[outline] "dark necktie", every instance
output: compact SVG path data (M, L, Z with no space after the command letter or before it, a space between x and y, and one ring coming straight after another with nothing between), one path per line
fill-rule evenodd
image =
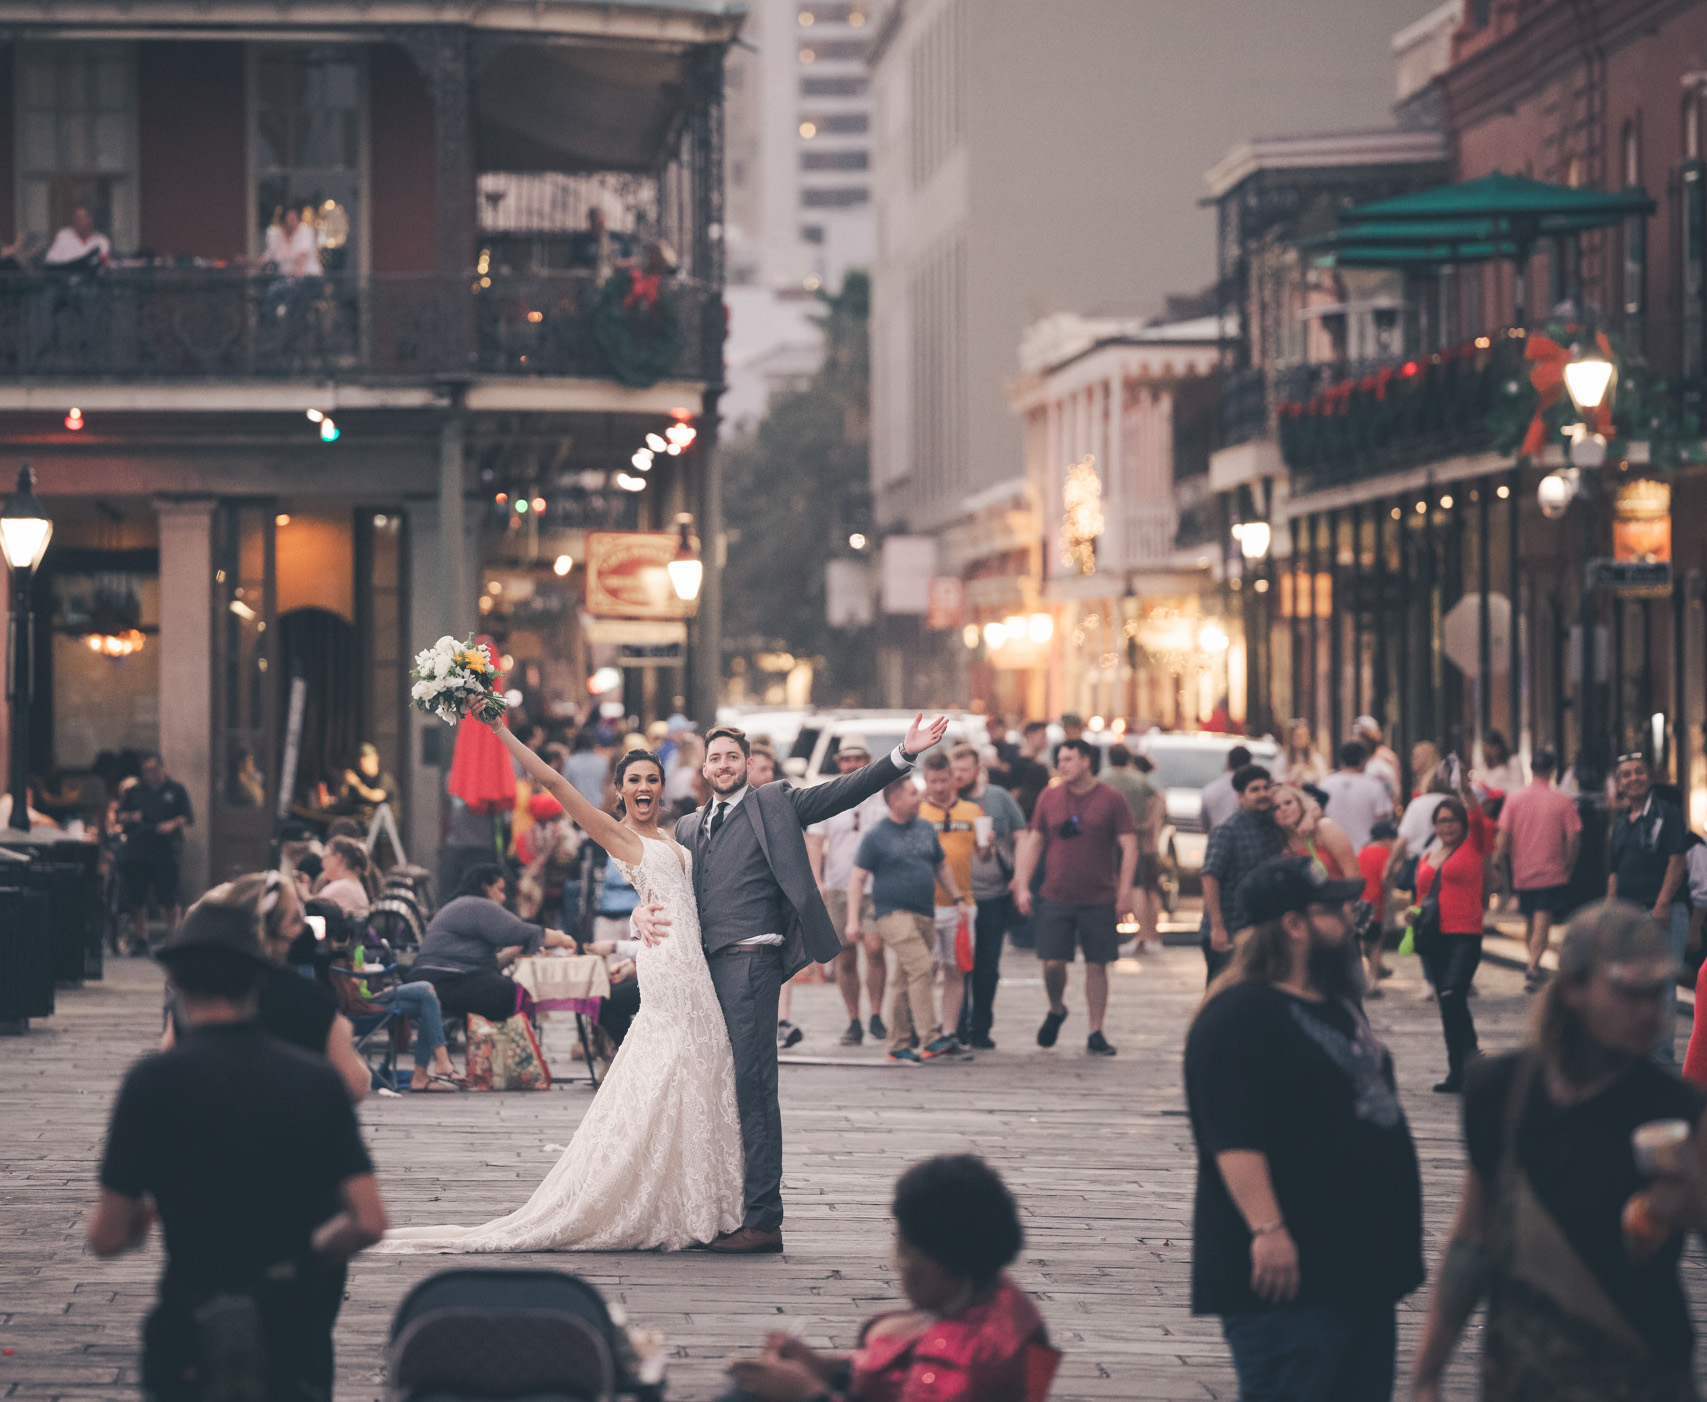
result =
M725 820L727 804L719 801L715 808L708 827L707 842L715 838Z

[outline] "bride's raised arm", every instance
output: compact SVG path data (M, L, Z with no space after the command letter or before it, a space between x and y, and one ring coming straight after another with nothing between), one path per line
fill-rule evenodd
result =
M592 803L527 745L517 738L502 720L487 723L533 780L553 796L588 835L610 855L631 866L639 866L644 854L643 842L634 831Z

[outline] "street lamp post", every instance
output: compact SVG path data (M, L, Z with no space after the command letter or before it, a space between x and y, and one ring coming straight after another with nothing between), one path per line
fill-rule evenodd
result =
M1606 459L1606 441L1593 427L1600 419L1603 405L1610 405L1616 386L1616 367L1595 349L1579 345L1562 371L1566 390L1586 425L1574 433L1570 449L1571 466L1566 473L1551 474L1538 488L1542 509L1547 516L1560 516L1573 498L1581 500L1583 578L1579 601L1579 636L1578 723L1579 737L1578 782L1583 793L1597 792L1604 775L1603 745L1595 720L1596 609L1586 570L1595 552L1596 531L1593 501L1598 489L1598 470Z
M30 596L34 573L45 553L52 534L52 523L34 493L34 476L28 461L21 464L16 492L0 514L0 550L13 574L10 619L10 667L8 692L11 734L11 828L27 832L30 826L27 778L30 752L29 733L30 708L33 694L30 672L33 648Z
M1234 525L1233 531L1253 586L1245 591L1246 677L1246 722L1252 733L1263 733L1272 728L1268 723L1268 699L1262 664L1268 641L1268 630L1264 615L1265 599L1256 597L1264 592L1254 586L1258 578L1267 581L1266 562L1272 542L1272 530L1268 521L1254 520Z

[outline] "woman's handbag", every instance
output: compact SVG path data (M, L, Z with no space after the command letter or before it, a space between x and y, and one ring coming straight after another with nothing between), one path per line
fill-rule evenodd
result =
M1416 953L1426 958L1431 957L1440 952L1443 940L1439 903L1439 888L1440 878L1437 873L1436 881L1427 898L1419 905L1409 931L1408 937Z

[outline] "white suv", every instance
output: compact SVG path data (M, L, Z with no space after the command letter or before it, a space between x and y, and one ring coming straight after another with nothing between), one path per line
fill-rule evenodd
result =
M786 776L805 786L815 786L839 775L836 757L843 735L858 734L868 743L872 760L887 756L901 741L919 712L896 710L840 710L816 713L806 719L783 766ZM985 736L982 717L950 712L950 723L943 744L951 746L960 741Z

